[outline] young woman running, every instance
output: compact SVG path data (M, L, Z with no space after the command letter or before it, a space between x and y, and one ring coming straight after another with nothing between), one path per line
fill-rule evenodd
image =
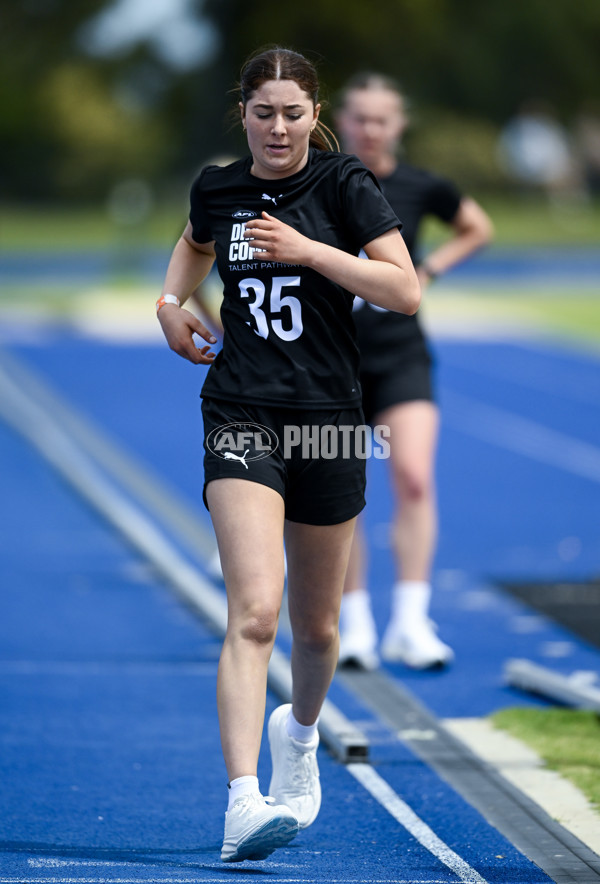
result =
M328 132L319 122L318 82L314 66L297 52L276 48L255 54L242 68L239 107L251 154L225 167L207 166L192 185L190 220L173 253L158 306L160 323L171 349L195 364L211 363L202 391L205 432L204 495L215 529L228 598L228 626L219 664L217 698L222 746L229 782L222 860L263 859L315 820L321 800L317 762L318 717L338 660L338 621L341 596L356 516L364 505L364 462L349 445L338 445L338 456L331 458L331 435L339 432L348 438L363 422L352 304L356 295L389 310L414 314L420 301L420 285L398 227L400 222L383 197L372 173L356 160L332 150ZM262 796L256 773L265 713L267 670L276 632L284 582L284 536L287 555L288 602L292 634L292 702L273 711L268 728L273 769L269 792L276 804ZM182 305L209 271L215 258L224 288L222 309L223 347L216 359L211 351L212 334ZM314 439L328 438L326 457L315 455ZM209 343L196 348L194 332ZM311 444L298 444L304 433ZM358 258L362 248L371 260Z
M434 462L438 428L438 411L432 390L431 357L418 317L393 314L366 300L355 302L355 318L361 355L361 379L365 417L370 424L389 426L390 466L397 507L392 528L392 547L398 572L391 602L391 616L382 640L381 655L389 661L401 661L414 668L442 667L453 660L453 650L438 638L427 615L431 592L430 571L436 541L437 511L434 481ZM422 289L490 240L493 230L488 216L473 199L461 195L453 184L438 176L398 160L398 147L407 123L403 97L394 81L378 74L360 74L344 87L336 121L344 149L358 157L377 177L390 204L402 222L402 233L415 264ZM378 666L377 637L367 586L366 543L359 524L355 536L341 610L341 663L354 662L369 670ZM423 219L431 215L448 224L451 235L422 261L418 256L418 236Z

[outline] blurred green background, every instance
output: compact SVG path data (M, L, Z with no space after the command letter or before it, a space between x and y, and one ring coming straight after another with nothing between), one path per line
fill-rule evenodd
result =
M332 106L339 86L358 69L375 69L398 78L407 95L413 124L406 138L407 158L454 178L462 189L478 197L495 217L499 240L591 242L597 239L600 177L600 4L595 0L524 0L520 2L461 0L305 0L301 3L230 0L23 0L3 5L0 14L0 149L2 153L2 238L3 246L105 244L107 225L141 226L153 242L172 241L176 216L185 208L189 182L201 165L214 157L237 155L244 150L242 134L229 115L237 109L234 88L242 62L254 49L274 42L303 51L317 63L323 85L322 98ZM517 174L501 159L501 134L525 105L538 109L559 128L569 154L567 167L552 184ZM48 210L58 207L74 211L75 227L49 220Z
M332 125L336 91L356 70L375 69L398 79L406 93L411 124L403 146L408 160L446 175L481 202L495 222L496 239L488 253L505 248L563 247L582 252L598 247L600 224L600 6L597 0L523 0L519 2L464 0L305 0L301 3L225 0L23 0L0 7L0 144L2 176L0 199L0 311L59 314L82 308L105 312L107 297L113 307L136 301L144 317L159 287L168 255L187 218L189 185L201 166L212 159L239 155L247 150L238 124L235 86L243 60L256 48L275 43L301 50L317 63L321 79L325 121ZM461 315L511 316L518 322L541 323L563 333L600 341L600 303L597 278L539 287L499 279L485 286L486 298L436 299L435 293L458 294L441 281L428 298L432 310ZM553 147L537 144L526 168L507 149L509 134L524 113L550 130ZM85 251L112 256L102 275L74 273L72 256ZM30 273L35 255L71 256L63 277L57 263ZM424 239L435 240L442 231L431 223ZM161 257L149 270L147 258L149 252ZM95 302L101 279L102 303Z

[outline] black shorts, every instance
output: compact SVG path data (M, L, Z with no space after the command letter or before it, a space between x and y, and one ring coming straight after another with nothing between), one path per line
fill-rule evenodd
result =
M412 358L404 358L384 368L379 366L373 371L363 369L360 374L363 408L365 419L369 424L373 423L376 416L386 409L395 405L419 400L434 401L432 370L432 359L425 350L414 354Z
M272 406L246 405L205 398L202 403L205 435L204 444L204 502L207 508L206 487L211 480L221 478L239 478L259 483L278 491L285 503L285 517L291 521L314 525L332 525L346 521L358 515L365 505L365 468L368 446L364 444L364 421L361 407L328 411L281 408Z

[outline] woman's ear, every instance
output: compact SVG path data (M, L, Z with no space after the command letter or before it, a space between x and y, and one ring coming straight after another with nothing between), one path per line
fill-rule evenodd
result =
M245 107L243 103L239 101L239 106L242 124L243 130L246 131L245 114Z

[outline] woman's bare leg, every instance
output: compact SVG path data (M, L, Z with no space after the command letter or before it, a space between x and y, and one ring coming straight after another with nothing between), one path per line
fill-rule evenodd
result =
M284 520L284 503L280 495L271 488L243 479L217 479L208 484L206 494L219 548L228 599L228 625L220 659L217 684L217 697L222 748L229 779L256 774L265 713L267 670L276 632L284 582L283 530Z

